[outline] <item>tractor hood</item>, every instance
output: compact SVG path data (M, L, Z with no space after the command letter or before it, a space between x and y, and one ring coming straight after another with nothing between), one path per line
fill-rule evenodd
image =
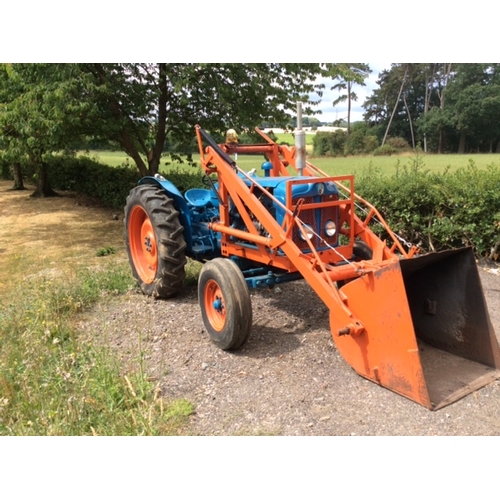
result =
M293 198L302 197L308 197L319 196L323 194L328 195L334 195L338 194L338 190L336 186L333 182L323 182L321 178L315 178L299 176L290 176L286 177L270 177L256 178L257 182L264 188L272 191L275 197L284 204L286 204L286 188L288 181L306 179L315 181L303 184L294 185L292 190L293 194Z

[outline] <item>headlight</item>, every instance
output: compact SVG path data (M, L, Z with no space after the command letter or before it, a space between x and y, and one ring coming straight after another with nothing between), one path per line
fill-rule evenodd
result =
M324 230L325 233L327 237L331 238L332 237L336 234L336 225L334 221L332 220L328 220L325 225Z
M305 223L299 232L300 237L303 241L307 241L305 236L307 236L307 239L310 240L313 238L314 234L313 228L310 226L306 224Z
M325 191L325 184L323 183L318 183L317 186L317 191L319 196L323 195Z

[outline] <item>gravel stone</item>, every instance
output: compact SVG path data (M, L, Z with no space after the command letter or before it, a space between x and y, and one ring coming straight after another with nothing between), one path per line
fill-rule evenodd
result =
M198 304L196 287L187 287L175 298L163 302L135 293L100 304L83 319L80 325L81 330L114 349L123 361L124 371L138 370L142 352L145 368L165 399L186 398L194 404L196 410L185 433L193 435L307 435L360 436L369 435L500 435L500 382L496 381L444 409L434 412L358 376L342 358L335 347L330 334L328 310L305 282L294 282L273 290L252 290L253 328L247 343L237 352L224 352L213 345L204 329ZM500 331L500 276L496 268L480 268L480 274L493 325L498 335Z

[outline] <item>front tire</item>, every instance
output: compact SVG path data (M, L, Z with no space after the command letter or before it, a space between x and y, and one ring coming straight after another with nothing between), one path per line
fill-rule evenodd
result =
M186 245L183 234L183 228L179 220L179 214L176 209L173 202L162 189L155 185L149 184L144 184L135 187L127 198L125 210L125 237L127 251L133 274L144 294L158 298L167 298L173 296L182 288L185 275L185 269L186 260L185 251Z
M241 271L235 263L229 259L223 258L218 258L204 264L200 273L198 284L198 296L204 324L212 342L224 350L236 349L242 346L248 337L252 326L252 310L250 294L245 280Z
M373 256L373 251L363 240L357 239L354 244L353 251L356 261L371 260Z

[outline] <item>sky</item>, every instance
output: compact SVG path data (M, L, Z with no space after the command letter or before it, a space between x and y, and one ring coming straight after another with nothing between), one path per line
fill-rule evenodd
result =
M358 100L351 103L351 123L363 119L364 109L361 107L365 100L377 86L376 82L379 74L385 69L390 69L392 63L368 63L372 72L366 82L366 87L356 85L353 90L358 95ZM316 108L321 110L322 114L316 117L322 122L331 122L342 118L347 120L347 102L341 103L334 108L332 104L335 99L339 97L339 92L330 90L330 89L336 82L330 80L326 84L326 88L324 89L321 104Z

